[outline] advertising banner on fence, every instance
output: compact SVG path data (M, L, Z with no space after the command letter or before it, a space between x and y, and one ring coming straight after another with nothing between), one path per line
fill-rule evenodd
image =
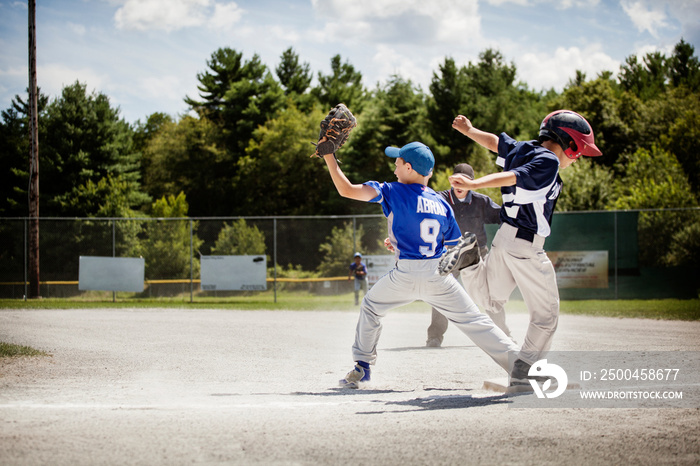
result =
M145 260L141 258L117 257L79 256L79 290L83 291L87 290L140 292L144 291Z
M557 283L559 288L608 288L608 250L601 251L547 251L547 254L554 266L556 273Z
M267 265L266 256L241 255L235 256L229 256L213 255L209 256L203 255L201 259L201 288L205 291L219 291L223 290L244 291L256 290L263 291L267 289L266 275L267 271Z
M395 267L396 260L394 255L367 255L362 257L368 269L368 283L370 286L377 282L381 277L387 273L393 268Z

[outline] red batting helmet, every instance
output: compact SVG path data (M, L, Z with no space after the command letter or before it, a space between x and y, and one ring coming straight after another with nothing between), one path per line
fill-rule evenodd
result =
M579 114L569 110L558 110L547 115L541 123L539 132L540 140L547 139L553 140L561 146L565 153L569 158L576 159L582 155L592 157L603 155L595 144L593 131L589 123Z

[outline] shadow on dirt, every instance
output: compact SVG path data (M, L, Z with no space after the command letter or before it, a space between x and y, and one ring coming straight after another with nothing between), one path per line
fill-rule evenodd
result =
M382 390L360 390L337 388L331 388L327 391L319 392L292 392L288 396L317 397L333 397L340 396L345 397L349 396L359 398L363 401L377 404L383 407L375 411L361 411L356 414L383 414L437 410L460 409L490 406L512 403L512 395L477 396L461 394L448 394L414 398L407 400L391 401L378 398L370 399L379 395L410 393L415 393L414 389L403 391L386 389ZM439 391L444 392L457 391L464 393L463 389L458 390L434 388L428 388L424 391ZM392 409L392 407L404 408L406 409ZM278 396L280 394L267 394ZM256 395L266 395L260 393Z
M387 406L401 406L409 408L414 408L400 411L389 411L392 412L415 412L417 408L421 410L436 410L459 409L489 406L501 404L507 404L512 402L507 395L502 395L483 397L476 397L469 395L443 395L434 396L419 398L403 401L392 401L384 403ZM375 413L374 412L360 413L362 414L380 414L383 412L379 411Z
M469 348L479 348L475 345L446 346L436 347L428 347L424 345L422 346L405 347L389 348L382 348L381 351L392 352L422 351L442 351L459 350L463 350Z

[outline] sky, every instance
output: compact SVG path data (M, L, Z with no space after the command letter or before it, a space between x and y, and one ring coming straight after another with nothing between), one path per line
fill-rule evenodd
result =
M128 123L144 122L155 111L178 117L188 112L184 97L199 98L197 74L207 72L207 62L218 48L229 47L243 54L245 61L257 54L273 73L284 50L292 47L302 62L309 64L315 78L319 72L329 75L331 58L338 54L362 73L365 87L374 88L396 74L427 91L431 78L448 56L459 65L478 62L480 53L491 47L516 66L518 79L534 90L562 89L579 69L591 80L602 71L617 73L627 57L657 51L669 56L681 38L695 47L696 56L700 55L700 0L237 0L36 0L37 80L42 93L55 100L65 86L80 81L91 92L106 94ZM28 85L28 1L0 0L0 110L8 109L16 94L25 99Z

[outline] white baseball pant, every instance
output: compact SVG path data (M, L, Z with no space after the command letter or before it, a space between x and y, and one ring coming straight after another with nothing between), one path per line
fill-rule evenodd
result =
M531 365L542 358L550 348L557 325L559 313L559 296L554 267L543 248L545 237L535 235L532 242L516 237L517 228L503 222L499 228L492 243L491 249L485 261L462 271L462 280L473 280L480 284L477 288L488 292L474 298L495 321L505 323L504 307L514 289L518 286L530 315L530 322L518 358Z
M477 305L481 307L494 323L510 337L512 337L511 331L506 323L505 308L505 303L491 301L486 275L485 266L485 261L488 256L488 250L483 247L484 252L481 253L481 258L477 264L465 268L460 271L460 279L466 290L469 295Z

